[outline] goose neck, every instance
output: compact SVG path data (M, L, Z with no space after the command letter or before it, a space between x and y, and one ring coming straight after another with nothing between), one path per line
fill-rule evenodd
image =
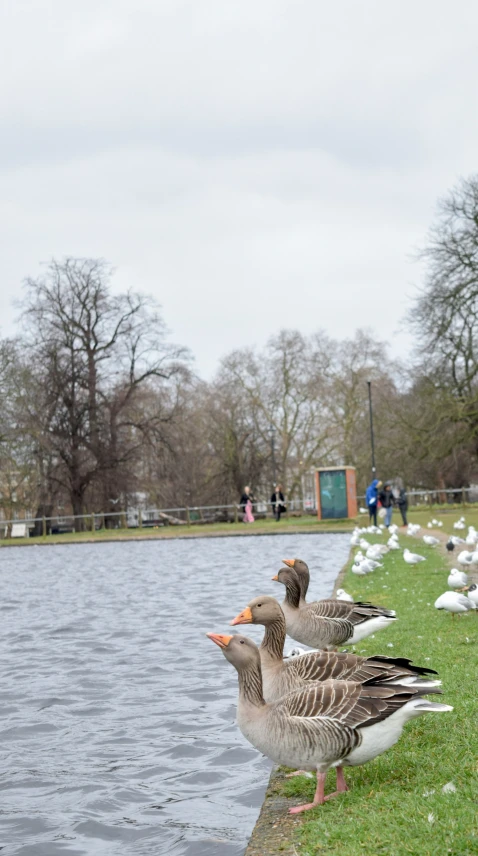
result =
M282 662L286 633L285 618L282 616L265 626L265 632L263 640L260 647L262 653L266 653L270 659Z
M261 707L265 705L265 701L263 697L262 676L259 664L255 664L242 669L238 672L239 684L239 697L242 702L247 702L255 707Z

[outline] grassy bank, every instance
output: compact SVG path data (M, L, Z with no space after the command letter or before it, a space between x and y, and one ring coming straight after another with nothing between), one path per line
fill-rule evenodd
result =
M28 538L0 539L0 546L15 546L39 544L56 544L126 540L136 540L209 537L237 535L241 536L298 532L341 532L351 530L356 522L348 519L328 521L319 521L313 516L282 518L279 523L273 519L257 520L254 524L232 523L197 524L151 528L102 529L93 531L76 532Z
M41 544L57 544L122 540L165 539L171 538L228 536L235 535L252 535L301 532L341 532L350 530L356 525L365 526L368 522L368 515L359 515L355 520L345 519L318 521L315 516L306 515L301 517L283 517L279 523L272 519L258 520L253 524L233 523L195 524L180 526L167 526L155 528L121 529L104 529L92 531L66 533L35 538L0 539L0 546L14 546ZM447 506L446 508L434 507L430 509L413 509L409 512L408 519L425 527L432 518L443 520L443 531L453 533L453 523L463 514L468 525L473 523L478 529L478 507ZM402 523L398 512L394 511L393 522Z
M313 856L324 853L357 856L381 854L432 856L478 853L478 832L476 812L476 795L478 790L477 759L478 611L451 619L451 615L434 609L434 600L447 589L448 561L441 548L427 548L422 541L401 536L402 545L427 556L427 561L416 568L405 563L401 551L389 552L384 559L384 567L365 577L357 577L348 570L343 581L343 587L357 599L368 600L396 609L399 619L394 626L359 644L357 653L368 655L379 653L411 657L415 663L435 668L443 681L444 701L455 706L452 713L429 714L408 724L399 743L384 755L362 767L345 770L351 791L283 825L284 840L276 852ZM293 797L291 805L309 801L314 794L315 780L301 777L282 781L279 790L281 796ZM457 792L443 793L442 787L451 781ZM327 785L329 791L333 789L333 774L329 773Z

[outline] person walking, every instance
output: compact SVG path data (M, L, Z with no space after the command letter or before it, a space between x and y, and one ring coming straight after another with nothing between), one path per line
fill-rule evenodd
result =
M392 518L393 508L394 502L395 502L392 490L392 486L390 482L385 482L383 487L379 494L379 500L382 506L386 512L384 521L387 528L390 526Z
M396 494L394 493L395 501L398 507L403 521L402 525L407 527L408 523L407 519L408 501L408 497L405 489L402 484L396 488Z
M275 516L276 521L280 521L280 515L287 510L284 504L285 500L282 490L282 485L278 484L275 488L274 492L272 493L271 498L272 509Z
M244 510L243 519L243 523L250 523L254 522L253 510L253 506L254 498L250 490L250 486L245 486L243 494L240 501L240 507Z
M378 491L382 484L383 483L379 480L375 478L367 488L366 493L366 503L369 514L369 522L373 520L374 525L377 526L377 517L378 495Z

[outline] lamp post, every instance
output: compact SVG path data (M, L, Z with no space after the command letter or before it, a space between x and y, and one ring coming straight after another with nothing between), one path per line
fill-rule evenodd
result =
M271 448L272 467L273 487L275 490L276 482L276 470L275 447L275 439L276 431L275 426L271 423L269 427L269 431Z
M370 428L371 447L372 465L372 474L375 476L376 471L375 462L374 435L373 424L372 394L371 389L371 381L367 381L368 388L369 406Z

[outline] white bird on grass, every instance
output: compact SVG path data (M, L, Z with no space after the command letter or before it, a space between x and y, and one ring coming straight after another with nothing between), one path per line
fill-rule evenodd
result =
M354 598L349 594L341 588L337 590L336 594L336 598L339 600L350 602L354 602Z
M434 605L436 609L443 610L451 612L453 618L455 613L462 613L467 611L473 609L473 605L469 598L457 592L448 591L443 594L436 600Z
M420 529L421 528L419 524L417 524L409 523L408 525L407 534L412 536L418 534L418 533Z
M464 550L458 554L457 559L457 563L464 565L471 565L473 562L474 553Z
M424 543L430 546L434 546L440 543L439 539L435 538L434 536L428 535L424 535L423 538Z
M403 555L404 560L409 564L414 565L426 560L427 558L415 553L411 553L409 549L405 548Z
M465 523L465 519L466 518L462 517L457 521L453 524L455 530L461 530L466 528Z
M391 535L398 533L399 529L399 527L395 524L393 524L389 526L388 530Z
M367 550L371 545L366 539L362 538L361 537L359 544L362 550Z
M466 573L457 569L452 569L448 577L447 583L449 588L454 590L464 588L462 587L467 586L468 581L468 577Z
M400 546L398 540L396 537L397 536L393 536L388 540L387 545L391 550L399 550Z
M388 552L387 546L383 544L373 544L366 552L366 556L369 558L374 558L374 556L368 554L373 553L379 556L384 555Z
M449 540L456 546L466 543L464 539L457 536L451 535Z
M468 594L468 598L473 605L473 609L478 609L478 584L474 583L466 588Z

